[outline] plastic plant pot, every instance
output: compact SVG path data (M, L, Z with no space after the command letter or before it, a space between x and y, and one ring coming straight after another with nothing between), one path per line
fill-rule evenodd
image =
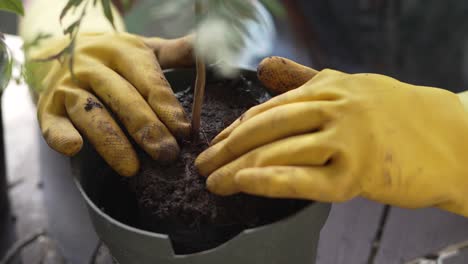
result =
M72 159L72 170L79 190L87 204L90 216L97 234L108 248L117 262L121 264L150 264L188 263L192 264L227 263L259 264L258 263L278 264L282 263L311 264L315 263L316 252L321 230L329 214L330 204L316 202L312 202L296 213L277 222L245 230L226 242L211 249L191 254L183 255L175 254L170 238L165 234L151 232L133 227L108 215L98 204L99 196L104 193L102 179L95 172L103 161L89 145L85 145L80 153ZM195 74L194 69L166 71L166 77L176 92L185 89L192 84ZM241 76L261 87L256 77L256 72L249 70L241 70ZM126 205L121 203L122 216L133 213L125 210ZM259 96L267 96L265 90L251 91ZM209 73L207 78L216 78L213 74ZM123 197L123 202L127 198Z

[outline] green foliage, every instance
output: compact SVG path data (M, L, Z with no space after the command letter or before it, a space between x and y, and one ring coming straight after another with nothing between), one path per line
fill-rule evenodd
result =
M76 37L76 33L78 32L82 21L86 14L86 10L91 2L91 0L68 0L68 1L61 13L60 18L61 23L63 19L71 11L75 12L77 8L81 8L81 15L74 21L71 24L64 28L64 34L69 35L72 40ZM115 28L113 16L111 6L111 0L93 0L92 4L95 6L100 1L103 8L104 14L108 20L112 25Z
M100 1L102 5L104 14L108 20L112 25L115 28L113 16L111 6L111 0L68 0L60 15L60 22L62 23L64 17L71 12L76 12L77 9L81 9L81 12L77 19L69 24L70 25L64 27L63 31L64 35L68 35L70 39L69 44L62 50L56 54L49 57L34 61L37 62L44 62L56 59L60 61L61 63L65 62L65 57L68 57L68 65L73 79L76 80L73 69L74 61L74 51L79 30L82 22L86 14L87 9L90 4L97 5L98 1ZM42 35L36 37L35 44L36 44L47 36Z
M121 0L120 3L121 1L124 11L126 11L130 10L130 9L132 6L132 1L130 0Z
M284 18L286 15L286 13L284 8L280 1L276 0L261 0L261 1L270 12L275 16L280 18Z
M0 10L4 10L6 11L15 13L19 15L24 15L24 8L22 3L21 0L0 0Z
M109 22L111 23L115 30L115 28L113 15L112 13L110 0L102 0L102 4L104 13Z
M84 0L69 0L63 9L60 15L60 20L62 20L65 16L71 9L75 9L79 6L81 5Z
M62 24L62 19L71 11L75 11L79 7L81 7L81 13L79 17L69 25L63 29L63 34L70 36L70 41L68 45L62 50L56 54L44 59L38 60L38 62L45 61L49 61L54 59L58 59L61 63L65 61L64 55L69 55L68 64L72 77L72 79L76 80L73 69L74 63L74 51L79 30L81 24L86 14L87 7L91 0L69 0L63 10L60 16L60 21ZM93 2L96 4L96 1Z
M22 75L25 81L28 85L31 90L37 94L38 94L45 90L45 89L42 85L42 80L39 76L47 76L47 72L51 69L49 64L44 64L44 63L32 60L27 60L23 65L22 71Z
M40 43L42 41L51 37L52 35L48 33L45 33L41 32L32 40L23 44L23 49L27 52L30 48L38 46Z

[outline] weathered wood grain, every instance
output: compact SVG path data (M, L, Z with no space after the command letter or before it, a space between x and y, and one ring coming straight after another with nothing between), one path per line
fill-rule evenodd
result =
M376 235L384 206L364 199L359 198L349 202L340 204L334 204L326 224L322 230L318 251L318 255L317 264L366 264L370 255L373 241Z
M402 263L424 256L428 254L437 252L449 245L468 240L468 218L445 212L434 208L415 210L410 210L392 207L383 234L383 238L381 242L379 251L377 255L375 263L389 264ZM450 260L450 263L455 264L468 263L465 255Z

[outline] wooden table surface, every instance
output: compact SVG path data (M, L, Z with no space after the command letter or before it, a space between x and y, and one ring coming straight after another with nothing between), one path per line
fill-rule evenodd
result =
M35 108L26 85L12 81L4 93L2 101L7 170L10 187L9 192L16 229L16 238L20 240L45 230L45 234L23 249L21 256L23 263L89 263L98 242L96 236L91 228L85 207L72 182L68 159L49 149L40 136L35 114ZM321 234L317 263L322 264L383 264L406 263L421 257L433 255L447 246L468 240L468 219L435 209L409 210L385 206L363 199L356 199L349 202L334 205ZM468 262L468 251L461 250L457 254L438 263L462 264ZM102 246L95 263L112 263L111 259ZM429 264L438 262L427 260L412 263ZM13 38L8 38L10 43L17 41Z

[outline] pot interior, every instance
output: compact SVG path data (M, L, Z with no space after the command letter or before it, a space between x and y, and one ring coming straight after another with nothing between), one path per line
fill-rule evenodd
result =
M142 226L141 217L142 215L138 208L139 208L136 195L129 188L129 180L114 173L98 173L101 171L110 169L95 151L91 147L87 146L84 150L86 154L81 156L82 158L80 167L81 171L78 179L83 189L96 206L105 213L118 221L127 225L141 229L148 229ZM180 254L188 254L207 250L218 246L229 240L247 228L241 225L209 226L199 226L195 229L182 227L172 224L177 222L177 218L173 221L168 221L164 223L158 223L159 227L153 228L149 231L155 231L165 234L169 234L175 253ZM270 96L262 87L261 83L258 80L254 71L242 70L239 77L230 80L230 85L234 85L241 81L251 83L248 92L260 102L268 100ZM166 71L165 74L172 87L175 92L183 91L192 85L195 79L195 73L193 69L183 69ZM278 215L272 216L272 219L279 220L286 217L310 204L310 202L293 200L294 208L284 215ZM212 71L208 71L207 80L225 79L218 76ZM272 222L267 222L263 224L268 224Z

